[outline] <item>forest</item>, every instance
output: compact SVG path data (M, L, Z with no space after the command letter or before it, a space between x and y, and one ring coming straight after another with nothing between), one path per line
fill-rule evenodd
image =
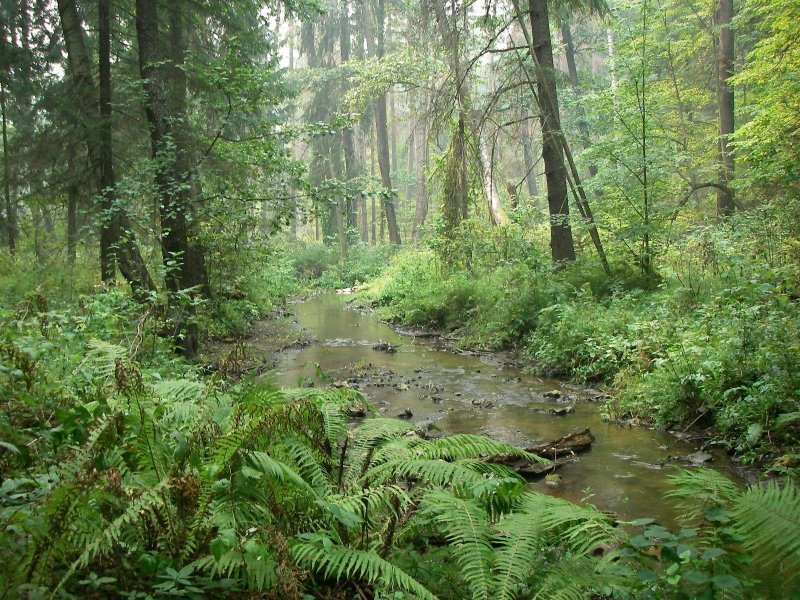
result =
M0 201L0 599L90 598L471 599L800 598L800 2L778 0L0 0L0 111L2 115L2 197Z

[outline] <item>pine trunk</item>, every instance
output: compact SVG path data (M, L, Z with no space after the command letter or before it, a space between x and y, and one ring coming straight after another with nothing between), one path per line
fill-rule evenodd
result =
M113 224L112 230L119 235L109 246L108 252L113 251L111 262L116 261L123 275L130 285L136 297L143 298L156 288L137 246L135 236L124 208L114 198L109 204L109 199L114 190L113 169L104 171L103 164L102 138L105 127L111 125L102 116L97 106L99 96L92 77L92 69L84 39L84 33L74 0L58 0L58 7L67 54L67 62L78 104L80 124L86 141L89 160L101 200L101 208L109 208L110 214L104 215L104 223ZM101 269L109 268L101 263ZM106 93L110 96L110 86Z
M385 190L382 200L382 208L385 215L390 240L392 244L401 244L395 211L394 197L391 174L390 154L387 111L387 98L385 92L372 104L375 116L378 162L382 183ZM384 0L378 0L376 17L377 27L377 44L374 40L370 45L371 34L367 35L368 44L371 48L369 53L380 58L384 55L384 27L385 23ZM383 226L383 219L380 224Z
M561 133L552 44L550 33L548 9L546 0L530 0L531 39L538 65L537 72L537 85L540 102L540 119L542 131L542 155L544 161L550 222L552 260L557 265L567 261L575 261L575 253L569 217L567 174L560 137Z
M194 285L194 274L187 264L190 253L188 237L186 194L183 190L181 169L182 159L175 150L173 124L175 115L170 114L167 94L166 53L162 51L159 41L158 13L156 0L136 0L136 25L139 54L140 73L145 93L145 110L150 129L152 159L156 162L156 187L159 204L162 258L165 269L165 282L173 303L177 301L177 293ZM175 343L187 356L195 356L197 349L196 328L187 324L183 314L183 307L177 306L174 311L175 321Z

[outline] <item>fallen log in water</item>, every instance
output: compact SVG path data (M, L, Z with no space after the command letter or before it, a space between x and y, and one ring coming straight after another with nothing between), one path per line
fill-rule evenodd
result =
M521 475L530 478L540 477L575 459L577 455L590 449L591 445L595 438L591 433L589 427L581 431L568 434L548 443L526 448L526 451L551 461L548 465L512 456L496 456L488 458L487 462L506 465Z

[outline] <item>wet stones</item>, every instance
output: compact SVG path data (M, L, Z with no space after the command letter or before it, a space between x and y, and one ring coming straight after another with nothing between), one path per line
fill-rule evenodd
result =
M433 403L436 404L441 404L444 400L444 398L438 395L423 395L425 394L417 396L421 400L429 400Z
M495 406L495 403L493 401L484 399L475 399L471 401L471 405L481 408L490 408Z
M402 411L396 415L396 418L401 419L409 419L413 418L413 412L409 409L407 408Z
M543 393L544 398L556 400L560 399L562 396L562 392L554 389Z
M367 410L365 406L360 403L356 403L348 409L348 416L351 418L357 418L359 419L367 417Z
M398 346L393 346L392 344L385 342L380 342L373 345L372 348L373 350L380 351L392 354L397 352Z
M697 451L686 456L686 459L690 464L698 466L709 463L713 461L713 456L707 452L701 451Z

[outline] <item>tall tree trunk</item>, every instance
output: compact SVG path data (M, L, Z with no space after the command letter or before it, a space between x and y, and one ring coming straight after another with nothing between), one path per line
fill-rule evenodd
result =
M354 57L359 60L365 58L365 45L367 34L371 29L365 14L365 0L355 0L355 16L356 26L355 37L356 43L353 49ZM367 131L372 120L368 110L363 115L358 128L359 134L359 146L357 153L362 165L362 172L366 170L364 166L367 159ZM366 196L361 195L357 202L359 211L360 223L360 234L362 243L369 243L369 229L368 202Z
M156 288L137 246L135 236L125 210L112 195L116 184L113 179L113 168L109 171L103 168L102 136L107 120L103 119L97 106L99 96L94 84L89 56L84 40L85 36L74 0L57 0L59 13L67 54L68 66L77 100L81 127L86 140L88 157L101 201L100 206L104 213L104 224L113 224L112 229L120 235L109 244L113 261L117 262L121 272L130 285L135 296L143 298Z
M334 198L334 207L333 216L335 220L336 232L339 249L339 255L341 259L346 259L348 252L348 243L346 231L346 218L344 214L344 206L347 200L347 195L341 195ZM341 161L337 159L334 163L336 171L335 175L338 180L343 176Z
M470 146L466 142L467 136L476 142L472 144L477 150L472 157L473 168L480 175L483 186L484 196L492 224L506 222L507 218L500 204L491 168L491 161L486 140L482 138L480 130L469 108L469 92L462 62L458 17L455 11L455 5L452 19L448 18L444 3L432 2L431 6L434 12L439 33L450 54L450 66L455 83L455 97L458 108L459 135L464 135L463 150L464 148L463 172L459 178L462 182L459 186L459 191L463 196L458 200L463 208L462 215L466 219L468 203L467 167L468 163L467 150ZM466 11L463 16L466 20Z
M136 0L136 27L139 52L139 67L145 93L145 110L150 130L152 157L156 165L155 181L159 203L162 257L166 271L165 282L174 303L179 292L194 285L193 275L187 265L187 260L190 254L186 216L187 210L185 193L181 191L183 175L177 177L181 160L176 154L174 145L175 139L172 125L174 115L170 115L165 68L166 54L160 47L157 5L157 0ZM197 350L196 330L187 326L181 307L177 305L175 312L176 329L175 334L175 343L187 356L194 356Z
M410 201L416 184L413 177L416 171L417 158L416 153L416 134L417 123L409 114L408 125L408 130L406 160L406 170L408 182L406 186L405 195L406 200ZM408 99L409 113L412 109L412 94L409 92Z
M5 209L6 213L5 218L6 233L8 246L10 254L14 255L16 251L17 225L16 208L11 196L11 175L10 150L8 142L8 133L7 99L5 78L7 71L6 69L3 74L4 79L0 84L0 108L2 112L2 132L3 154L3 189ZM4 32L0 31L0 37L4 37Z
M552 259L555 264L575 260L575 253L569 215L567 176L561 141L562 134L560 124L559 109L547 4L547 0L530 0L531 41L538 65L537 72L537 84L540 101L540 119L543 139L542 149L547 185L547 195L550 216L551 248Z
M389 96L389 114L391 118L390 125L390 145L391 167L391 171L394 175L397 173L398 165L398 157L397 146L398 130L397 123L398 121L396 103L396 95L394 91L390 91Z
M371 244L375 246L377 242L376 237L376 199L374 193L371 196ZM375 152L374 145L370 144L370 174L372 180L375 176Z
M395 244L401 244L395 211L394 197L391 174L387 111L387 96L383 92L373 104L375 116L378 161L382 183L385 189L382 199L382 206L388 228L390 243ZM367 35L368 46L372 46L370 50L370 54L379 58L383 58L384 48L384 37L385 15L384 0L378 0L376 15L376 41L372 34Z
M447 229L445 234L449 235L468 214L468 181L466 147L466 121L468 117L466 79L462 75L461 55L458 31L457 14L453 15L452 21L448 18L445 3L432 2L431 6L434 11L438 30L443 43L449 52L450 68L455 83L454 96L458 111L457 127L453 134L450 147L445 178L445 187L442 210Z
M345 169L345 176L347 183L346 192L347 203L346 207L347 225L348 229L355 229L357 225L357 210L356 206L357 196L350 183L354 179L360 175L360 166L356 155L354 133L352 126L349 126L342 131L342 144L344 153ZM350 18L348 0L341 0L340 13L340 57L343 65L350 61ZM347 82L346 89L350 87Z
M361 241L365 244L369 242L369 225L367 199L364 194L357 194L357 202L359 214L359 224ZM363 129L359 129L357 156L361 162L362 170L364 167L364 161L366 158L365 146L366 148L366 136Z
M0 74L0 110L2 118L3 170L3 191L4 197L6 237L10 254L14 255L16 251L16 245L18 226L16 212L16 207L11 194L11 164L10 149L8 141L8 84L10 80L10 64L5 59L3 68ZM9 25L0 14L0 55L7 56L8 51L6 37L6 30Z
M203 196L198 173L193 168L188 127L188 104L187 77L183 67L185 59L184 24L184 0L170 0L168 7L169 18L170 64L168 83L168 109L171 114L175 161L175 174L174 178L178 188L176 193L180 196L180 204L185 212L187 243L188 250L184 263L184 287L196 287L206 297L210 296L205 257L205 250L200 239L199 228L193 207L198 199Z
M734 176L734 158L732 148L730 144L734 129L734 92L729 80L734 75L734 39L731 22L733 18L733 0L719 0L719 6L717 16L717 24L719 28L719 40L717 78L717 90L719 121L719 170L718 181L723 188L717 188L717 209L720 216L732 215L735 209L734 199L730 190L730 185Z
M100 233L100 259L101 277L104 282L113 282L116 276L116 255L113 246L119 236L117 220L109 217L114 212L115 192L115 177L113 165L112 117L111 94L111 53L110 0L99 0L98 5L99 27L99 74L100 126L99 137L101 204L103 215Z

